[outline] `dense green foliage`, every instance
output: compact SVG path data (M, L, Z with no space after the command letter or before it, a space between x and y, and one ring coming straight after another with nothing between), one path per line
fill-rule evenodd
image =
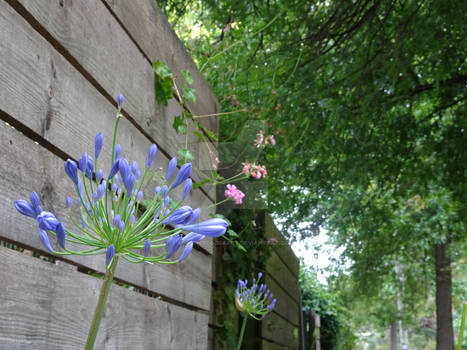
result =
M351 312L342 305L342 299L338 293L326 289L318 280L315 272L302 266L300 272L300 283L302 291L302 300L303 310L313 310L320 315L321 327L321 346L323 350L343 349L352 349L355 345L356 339L352 332L351 326L349 322Z
M252 120L263 121L272 133L277 131L278 149L269 149L263 156L269 172L267 192L269 209L283 219L292 240L319 233L319 227L328 228L334 245L344 248L344 257L350 264L354 299L358 296L375 305L375 317L365 316L385 328L393 321L399 319L414 323L422 316L416 309L424 303L434 304L433 245L449 242L449 255L456 266L466 254L467 179L467 131L467 40L467 2L461 0L431 1L360 0L348 1L315 1L285 0L253 1L207 1L161 0L171 22L219 97L224 111L240 111L221 118L220 141L230 141ZM395 294L402 292L404 316L395 307ZM394 271L396 264L402 265L403 286L401 290ZM463 294L457 282L454 286L454 296ZM455 309L461 300L455 298Z

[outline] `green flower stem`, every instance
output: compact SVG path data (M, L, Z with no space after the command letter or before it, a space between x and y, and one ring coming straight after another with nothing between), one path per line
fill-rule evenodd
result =
M248 317L248 314L244 313L243 316L243 320L241 329L236 350L240 350L241 349L241 345L242 343L245 330Z
M467 302L464 302L463 305L463 309L461 323L459 332L459 336L457 345L456 350L461 350L463 341L463 337L466 319L467 317Z
M93 350L95 341L103 314L105 307L107 299L112 283L118 260L118 256L115 256L112 261L111 265L106 271L100 293L97 306L96 307L92 322L85 347L85 350Z

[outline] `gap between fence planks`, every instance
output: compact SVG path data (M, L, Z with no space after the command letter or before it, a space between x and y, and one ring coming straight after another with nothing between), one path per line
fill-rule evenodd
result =
M64 266L56 265L0 246L0 260L4 263L0 264L0 310L0 349L11 350L29 349L33 350L70 350L83 348L94 310L102 280L71 270ZM97 338L96 349L139 349L143 350L164 349L207 349L207 315L164 302L129 290L113 284Z
M185 136L176 134L172 127L174 116L181 113L181 108L176 101L172 102L178 106L175 113L155 102L154 73L150 64L124 30L101 1L59 1L45 0L40 2L25 0L18 1L8 0L10 4L42 26L41 33L63 48L60 52L80 70L107 99L114 99L120 92L126 97L124 109L132 120L154 141L169 154L175 155L179 149L185 147ZM200 152L200 147L195 136L190 134L188 147L197 156ZM215 193L213 186L209 186L205 189L212 199ZM200 179L195 176L195 180Z
M110 168L112 134L116 110L112 104L94 89L92 85L72 66L44 39L39 35L3 1L0 5L0 50L2 86L0 93L2 104L0 108L74 159L78 159L82 152L87 151L92 154L94 137L99 131L103 132L105 145L99 160L99 166L106 174ZM136 160L143 171L147 152L151 143L126 119L121 118L117 141L122 144L122 155L132 160ZM212 210L205 209L213 203L199 190L192 192L187 202L196 207L204 207L201 218L206 219ZM158 168L163 178L168 159L159 151L153 169ZM199 243L207 252L212 253L212 240L208 238ZM156 183L152 183L145 191L145 198L151 198ZM180 199L181 187L177 192Z

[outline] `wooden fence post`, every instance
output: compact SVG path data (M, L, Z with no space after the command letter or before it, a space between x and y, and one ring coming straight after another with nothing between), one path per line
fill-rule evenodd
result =
M317 329L316 336L316 350L321 350L320 339L320 317L318 314L314 313L314 318L315 328Z

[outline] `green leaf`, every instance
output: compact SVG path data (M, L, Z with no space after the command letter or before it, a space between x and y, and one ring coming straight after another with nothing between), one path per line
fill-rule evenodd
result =
M168 100L170 100L173 96L173 95L172 91L173 83L171 79L165 80L161 80L160 78L156 77L155 83L156 97L158 103L168 106Z
M179 156L181 157L181 161L184 163L186 162L193 161L194 160L194 156L193 156L192 152L187 149L180 149L178 152Z
M174 119L173 125L172 126L177 133L186 134L187 130L187 127L184 119L183 116L176 116Z
M193 81L190 71L186 70L182 70L182 73L186 81L189 85L193 84Z
M206 178L202 180L193 184L193 189L196 189L212 181L210 180L212 179Z
M173 74L169 68L166 64L158 60L153 63L153 69L156 75L157 76L163 80L165 80L172 77Z
M182 98L190 101L194 103L196 103L196 96L195 89L184 86L182 97Z
M237 242L236 243L237 248L246 253L247 251L243 245Z

